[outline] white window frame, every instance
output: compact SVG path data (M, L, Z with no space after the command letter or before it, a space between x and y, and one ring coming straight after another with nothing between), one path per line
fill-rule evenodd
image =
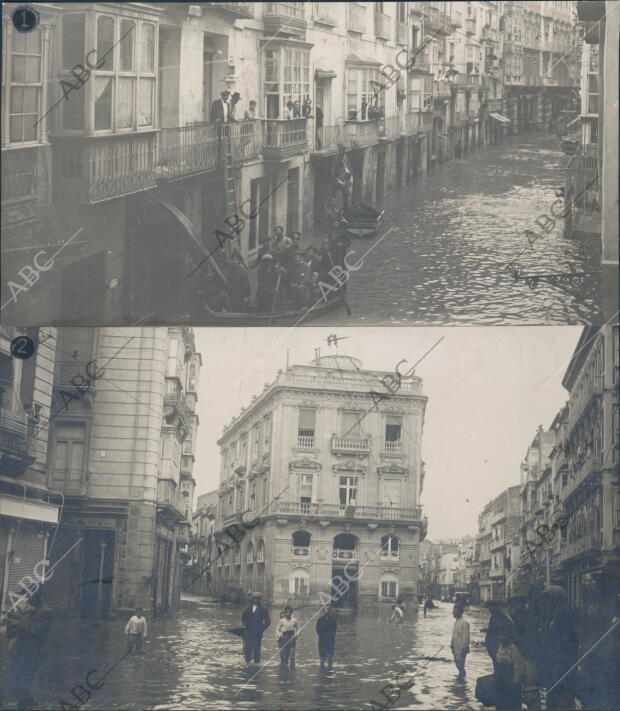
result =
M289 594L294 595L308 595L310 590L310 576L307 570L300 568L296 568L291 571L289 578ZM300 585L298 581L304 580L304 586ZM305 590L299 590L302 586Z
M379 599L394 599L398 598L399 594L399 577L395 573L388 572L381 574L379 581ZM395 593L393 596L383 592L383 583L394 585L394 589Z
M360 505L361 498L360 495L360 489L361 477L354 475L340 475L338 478L338 504L341 506L356 506ZM342 504L340 495L341 489L344 489L346 493L346 502ZM355 491L355 496L352 501L350 495L352 491ZM343 485L342 480L347 480Z
M3 22L4 64L2 112L3 125L2 148L38 146L47 142L47 125L48 117L42 118L45 112L43 108L47 106L47 96L49 57L49 28L42 24L32 32L41 32L41 65L40 82L12 82L11 78L14 54L13 50L14 28L11 22ZM27 87L37 87L38 91L36 133L34 140L10 142L10 129L11 88L20 86Z

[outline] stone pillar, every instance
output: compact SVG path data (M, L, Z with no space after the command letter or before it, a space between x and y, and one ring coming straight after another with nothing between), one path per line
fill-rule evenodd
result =
M125 553L119 586L119 592L122 602L122 609L133 609L137 606L142 606L146 612L151 609L152 603L151 577L153 573L155 534L155 521L156 509L154 503L145 503L131 502L129 506L125 547Z

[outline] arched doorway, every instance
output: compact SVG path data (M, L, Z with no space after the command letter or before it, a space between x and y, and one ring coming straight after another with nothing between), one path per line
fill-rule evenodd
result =
M357 577L359 570L359 539L352 533L341 533L333 538L332 565L332 604L336 607L357 607L358 595L358 582Z

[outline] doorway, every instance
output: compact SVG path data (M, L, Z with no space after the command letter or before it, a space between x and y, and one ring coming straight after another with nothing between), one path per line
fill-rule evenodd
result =
M353 565L349 564L345 572L345 568L334 565L332 569L332 607L354 608L357 607L358 593L358 579L357 581L358 569L357 564ZM341 580L346 582L348 586L344 594L341 593L342 587Z
M82 544L81 598L80 605L80 617L85 618L105 619L108 617L112 598L112 588L114 568L115 540L115 531L90 530L85 532Z

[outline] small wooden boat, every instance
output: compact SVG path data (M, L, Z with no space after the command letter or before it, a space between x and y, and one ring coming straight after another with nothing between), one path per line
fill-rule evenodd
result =
M192 325L244 326L267 326L271 325L284 326L292 326L303 325L310 320L344 305L342 295L338 293L319 301L311 306L303 308L290 310L276 310L273 314L266 312L259 312L255 310L246 312L216 312L205 305L204 318L192 318Z
M349 237L357 237L372 238L376 237L385 211L380 212L374 208L365 204L361 203L352 206L348 212L346 219L346 228Z

